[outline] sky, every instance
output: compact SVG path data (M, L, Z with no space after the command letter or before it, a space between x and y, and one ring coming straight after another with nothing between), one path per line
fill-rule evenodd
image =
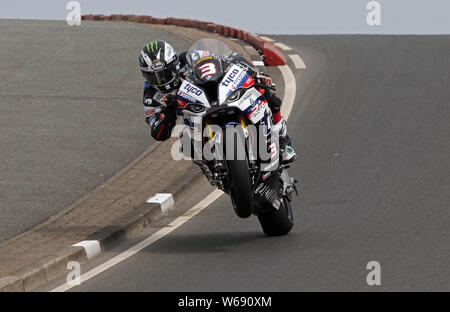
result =
M178 17L198 19L241 28L251 32L263 34L393 34L450 34L450 0L378 0L380 8L381 25L368 26L367 15L372 11L367 9L367 4L372 0L276 0L272 1L264 0L255 1L235 0L211 1L201 0L129 0L125 1L113 0L78 0L81 6L81 14L126 14L149 15L157 17ZM69 11L65 8L69 0L0 0L0 18L40 19L65 20Z

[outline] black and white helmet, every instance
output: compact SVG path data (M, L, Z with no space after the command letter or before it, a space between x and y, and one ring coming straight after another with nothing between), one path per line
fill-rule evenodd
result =
M180 64L178 55L171 45L162 40L157 40L147 44L141 51L139 58L140 69L143 75L150 84L152 86L164 93L170 92L179 86L180 79L179 78L179 74Z

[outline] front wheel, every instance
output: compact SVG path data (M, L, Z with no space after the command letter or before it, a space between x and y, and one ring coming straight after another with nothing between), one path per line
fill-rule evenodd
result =
M229 173L232 177L232 181L230 189L230 196L232 201L233 207L237 215L241 218L247 218L251 216L253 207L253 201L251 184L250 179L249 169L246 161L238 160L234 160L230 161L227 161Z
M238 144L244 142L243 133L237 132L239 136L230 142L234 142L230 147L235 149L231 154L232 158L226 160L230 183L230 195L233 207L237 215L241 218L247 218L251 216L253 209L253 195L250 171L247 154L244 152L241 158L237 157L239 148ZM227 138L235 135L235 133L232 129L227 127L224 131L224 138ZM244 145L241 145L241 151L245 149ZM226 139L223 140L226 142Z
M294 225L294 221L291 204L289 200L284 196L281 201L280 206L278 210L272 207L267 211L262 212L258 214L258 218L263 230L266 235L271 236L280 236L288 234Z

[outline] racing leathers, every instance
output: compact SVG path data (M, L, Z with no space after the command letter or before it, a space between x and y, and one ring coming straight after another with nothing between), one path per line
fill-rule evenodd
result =
M154 88L147 82L145 82L144 95L143 104L144 102L145 117L146 123L151 127L151 134L154 139L158 141L164 141L170 138L172 130L176 123L176 94L170 93L164 94Z

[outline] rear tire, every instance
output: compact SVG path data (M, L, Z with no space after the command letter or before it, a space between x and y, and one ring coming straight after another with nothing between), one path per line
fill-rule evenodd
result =
M291 204L289 200L285 197L283 197L280 206L278 210L273 207L271 207L269 211L265 212L261 212L258 216L259 221L265 234L269 236L280 236L288 234L294 225L294 221Z

